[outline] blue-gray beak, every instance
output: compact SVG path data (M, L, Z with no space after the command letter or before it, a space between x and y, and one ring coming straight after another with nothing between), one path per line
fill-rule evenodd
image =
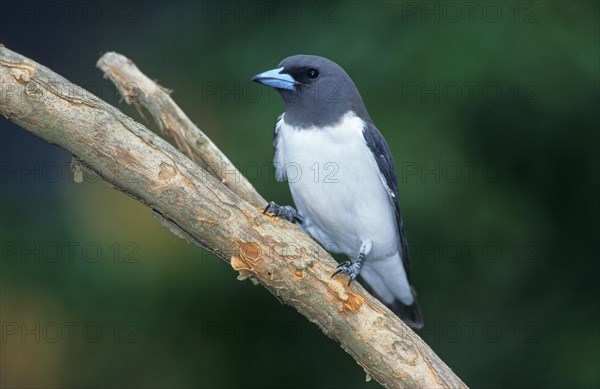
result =
M285 68L281 67L281 68L271 70L255 75L252 80L260 83L274 88L290 90L295 90L295 85L299 83L290 75L283 73L279 73Z

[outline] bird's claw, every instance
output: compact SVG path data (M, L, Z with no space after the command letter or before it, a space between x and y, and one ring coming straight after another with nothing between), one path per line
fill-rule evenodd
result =
M263 214L269 213L275 216L283 218L291 222L297 222L302 224L303 220L302 216L293 207L289 206L281 206L272 201L266 205L263 211Z
M347 285L349 286L353 280L357 277L360 271L361 267L359 263L353 263L349 261L341 262L337 267L338 270L332 274L331 279L338 274L343 274L348 275L349 280Z

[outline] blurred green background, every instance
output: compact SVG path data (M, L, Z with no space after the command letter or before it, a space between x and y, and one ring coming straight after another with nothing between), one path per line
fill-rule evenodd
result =
M371 114L394 153L400 184L400 199L411 248L412 274L427 324L418 334L471 387L599 388L600 355L598 266L599 26L598 1L367 2L103 2L12 2L0 3L0 42L13 50L34 59L155 129L122 101L94 64L102 53L115 50L129 57L148 75L172 90L174 99L248 177L266 198L291 203L287 183L276 183L271 171L273 123L284 107L276 94L249 81L251 75L275 67L282 58L299 53L323 55L339 63L354 79ZM0 383L2 387L154 388L211 387L380 387L376 382L365 382L365 374L349 355L291 308L282 305L263 288L235 280L237 274L215 257L181 241L153 220L149 209L94 179L75 185L69 176L70 155L0 118L1 339Z

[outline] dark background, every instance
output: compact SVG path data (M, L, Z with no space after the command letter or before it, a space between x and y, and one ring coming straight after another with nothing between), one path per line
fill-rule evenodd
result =
M275 67L284 56L300 53L323 55L341 64L357 83L371 115L393 150L399 177L401 203L411 249L412 273L427 324L419 334L464 381L473 387L583 388L600 386L598 251L599 3L595 1L349 2L240 3L236 2L1 2L0 42L13 50L34 59L155 129L122 101L94 64L103 52L116 50L132 59L148 75L172 90L174 99L248 177L266 198L291 203L287 183L276 183L271 173L273 123L284 106L272 92L249 81L252 75ZM2 118L0 131L1 346L1 387L171 387L378 387L342 349L291 308L282 305L261 287L236 280L236 273L218 259L182 241L155 222L149 209L90 177L85 184L73 184L69 171L70 153L42 141Z

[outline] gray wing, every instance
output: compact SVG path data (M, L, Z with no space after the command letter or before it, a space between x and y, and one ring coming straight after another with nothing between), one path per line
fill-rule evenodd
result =
M390 201L393 205L395 213L399 234L401 252L401 256L407 277L410 283L410 277L408 251L408 245L402 217L400 211L398 199L398 189L397 178L393 159L388 145L380 132L373 124L366 122L363 129L363 135L367 145L373 154L379 168L380 173L385 181L386 187Z

